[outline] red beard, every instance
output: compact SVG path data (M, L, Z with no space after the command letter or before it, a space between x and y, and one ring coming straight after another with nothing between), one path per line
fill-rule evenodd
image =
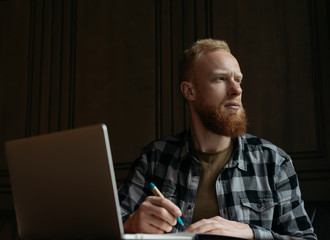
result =
M214 133L219 135L226 136L233 138L240 136L246 133L247 127L247 120L246 116L245 109L241 106L240 110L226 110L224 107L224 102L220 105L214 105L206 104L203 98L200 95L198 99L195 103L195 108L198 115L201 121L205 128Z

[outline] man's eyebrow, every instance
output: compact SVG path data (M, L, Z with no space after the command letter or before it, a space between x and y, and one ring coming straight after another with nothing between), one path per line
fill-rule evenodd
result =
M225 75L229 75L231 72L227 70L216 70L215 69L214 74ZM241 78L241 79L243 78L243 74L240 72L235 71L234 73L235 77Z
M243 78L243 74L240 72L235 72L235 77L238 77L242 79Z

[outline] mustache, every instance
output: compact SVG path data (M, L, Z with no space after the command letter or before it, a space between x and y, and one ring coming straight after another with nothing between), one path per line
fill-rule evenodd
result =
M220 105L221 106L227 107L228 106L236 106L243 107L243 105L241 101L241 99L233 99L229 100L226 100L221 102Z

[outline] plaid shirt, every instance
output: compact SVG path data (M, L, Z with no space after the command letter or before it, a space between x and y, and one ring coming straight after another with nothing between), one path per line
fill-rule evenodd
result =
M254 231L255 239L317 239L305 210L296 174L291 159L284 151L272 144L262 139L247 134L237 138L232 156L218 177L215 185L219 209L219 217L249 224ZM201 173L201 162L191 154L189 143L190 133L186 131L178 135L155 141L142 150L142 155L134 162L127 178L119 191L119 196L121 207L121 213L123 222L133 213L151 192L148 183L153 182L158 187L165 197L169 199L181 209L183 223L188 227L192 222L193 214L198 185ZM178 224L171 231L176 232L184 230L182 226Z

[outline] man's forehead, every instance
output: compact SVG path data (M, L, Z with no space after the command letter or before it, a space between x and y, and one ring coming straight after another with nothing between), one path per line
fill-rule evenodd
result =
M228 52L221 50L216 50L214 51L210 51L201 53L198 58L195 59L194 64L194 70L196 74L206 74L210 76L217 74L213 71L220 71L217 73L229 75L228 74L232 75L234 72L234 75L237 79L237 77L242 78L242 74L240 70L239 64L236 58L229 52Z

